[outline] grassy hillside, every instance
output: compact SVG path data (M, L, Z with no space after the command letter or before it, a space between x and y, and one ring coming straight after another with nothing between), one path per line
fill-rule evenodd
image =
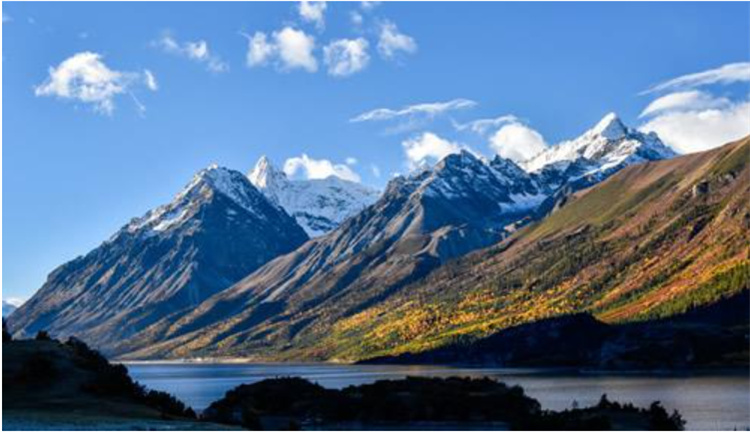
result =
M606 323L621 323L668 317L728 297L750 286L750 139L746 138L711 151L627 168L595 188L577 193L569 203L546 219L523 230L498 245L450 263L391 297L338 322L324 340L302 340L281 354L281 358L307 357L349 360L408 352L417 352L455 342L474 339L519 324L570 313L589 312Z

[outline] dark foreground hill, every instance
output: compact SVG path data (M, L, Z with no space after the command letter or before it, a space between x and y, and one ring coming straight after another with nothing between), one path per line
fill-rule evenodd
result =
M387 380L335 390L328 389L299 378L283 378L262 381L251 385L242 385L228 392L225 397L211 405L204 414L207 420L238 425L254 430L322 429L327 430L556 430L679 430L685 426L679 413L669 414L656 402L646 409L610 402L604 395L597 406L560 412L543 411L538 401L525 395L522 387L511 387L491 379L449 378L412 378L400 380Z
M50 428L59 430L158 429L207 430L226 429L218 424L198 423L195 412L169 394L147 389L132 380L124 366L111 364L100 354L73 338L64 343L50 339L43 333L35 340L12 340L4 330L3 349L3 408L3 430L45 430Z

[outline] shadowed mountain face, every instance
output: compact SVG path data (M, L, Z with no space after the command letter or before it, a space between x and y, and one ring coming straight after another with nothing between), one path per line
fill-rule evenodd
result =
M225 289L274 257L292 251L308 239L299 225L285 212L269 202L241 173L213 166L198 173L174 201L133 220L100 246L89 253L61 266L51 273L43 287L13 315L9 323L13 331L20 335L32 335L43 329L58 337L77 336L109 353L116 352L115 346L163 317L196 306L209 297Z
M511 161L499 158L487 163L468 152L447 156L433 168L391 181L380 200L326 235L312 240L290 254L277 258L225 291L209 299L187 315L170 317L150 327L124 350L128 357L236 356L254 355L279 357L331 358L339 353L338 341L331 339L331 332L340 322L380 306L387 298L399 296L404 287L419 280L438 267L469 252L495 244L531 220L542 203L557 191L570 171L558 164L559 172L551 184L540 174L529 174ZM598 152L571 155L573 163L595 165L611 152L620 152L612 171L634 162L671 155L668 151L648 153L643 149L663 146L655 137L642 141L643 135L636 134L605 137L595 130L587 132L579 141L602 147ZM577 171L570 181L581 177Z

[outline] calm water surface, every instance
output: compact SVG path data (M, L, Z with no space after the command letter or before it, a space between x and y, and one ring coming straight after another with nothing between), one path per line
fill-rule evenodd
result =
M373 382L382 379L396 379L408 376L461 376L474 377L489 376L511 384L521 385L531 397L538 399L544 408L557 410L569 408L575 399L581 407L595 404L604 392L613 400L645 406L658 399L669 410L678 409L687 421L687 429L702 430L750 430L750 379L746 372L718 373L685 375L625 374L577 374L543 369L480 369L433 366L293 364L126 364L132 376L147 387L170 392L196 409L201 410L239 384L256 382L268 378L287 376L302 377L328 388L342 388L347 386Z

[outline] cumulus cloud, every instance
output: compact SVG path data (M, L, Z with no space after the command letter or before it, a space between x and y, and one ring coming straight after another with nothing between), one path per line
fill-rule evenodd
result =
M184 57L196 62L204 64L209 71L217 73L229 71L229 65L221 59L221 57L211 52L209 48L208 44L205 40L180 42L172 36L168 34L165 34L153 44L160 48L165 52Z
M456 143L446 140L431 132L425 132L418 136L407 140L402 143L410 169L414 169L437 161L450 154L461 152L462 146Z
M466 99L456 99L444 102L440 102L424 103L411 105L398 109L380 108L363 113L350 120L350 122L380 121L388 120L400 117L408 117L418 115L423 115L429 117L434 117L449 111L472 108L478 104L474 101Z
M327 8L327 5L325 1L312 1L302 0L300 3L298 8L299 14L303 21L314 23L316 27L320 30L325 27L324 13Z
M750 134L750 101L737 102L721 108L673 111L666 112L646 122L640 129L646 132L656 132L663 141L679 152L688 153L707 150L741 138Z
M326 159L314 159L305 154L300 155L302 156L290 158L285 161L283 170L289 178L323 179L333 176L346 180L356 182L360 182L360 176L345 164L336 164Z
M490 147L501 157L510 159L516 162L521 162L530 159L548 147L542 135L538 132L523 124L517 122L513 122L505 125L495 132L490 139Z
M389 21L385 21L380 24L379 40L377 48L382 57L388 59L394 58L400 52L411 54L417 51L417 43L412 37L400 32L395 23Z
M156 83L153 75L147 71L143 73L118 71L110 68L103 62L103 58L100 54L92 52L80 52L66 59L57 66L49 68L49 76L43 83L35 87L34 91L36 96L51 96L66 100L75 101L91 105L96 111L104 114L111 115L115 108L115 98L124 94L130 94L140 109L144 108L132 93L131 88L148 80L147 72ZM145 85L151 89L155 90L146 83Z
M639 116L646 119L639 129L648 132L656 132L663 141L679 152L688 153L711 149L750 134L750 101L746 92L734 98L712 94L716 85L725 85L740 82L750 82L750 63L732 63L710 70L681 76L656 85L642 94L668 91L672 92L652 100Z
M369 63L370 57L367 51L368 47L368 42L362 37L357 39L342 39L334 41L324 47L324 61L328 68L328 73L333 76L343 77L351 75L364 69Z
M520 121L515 115L504 115L499 117L491 118L479 119L464 123L458 123L454 122L454 128L459 131L469 130L475 133L482 135L486 134L490 130L509 123L516 123Z
M693 88L713 84L728 84L736 82L750 82L750 62L738 62L724 65L718 68L700 72L685 75L663 82L652 87L642 93L643 94L666 91L677 89Z
M691 91L675 92L661 97L651 102L641 113L639 117L644 117L662 112L671 111L716 108L729 105L730 101L726 98L713 96L709 93L697 90L689 90Z
M244 35L248 40L248 50L246 58L248 67L259 67L274 63L279 70L286 71L301 69L311 72L317 71L318 66L317 61L313 53L315 46L315 39L301 30L297 30L291 27L286 27L281 30L273 33L270 37L262 32L257 32L252 36Z

